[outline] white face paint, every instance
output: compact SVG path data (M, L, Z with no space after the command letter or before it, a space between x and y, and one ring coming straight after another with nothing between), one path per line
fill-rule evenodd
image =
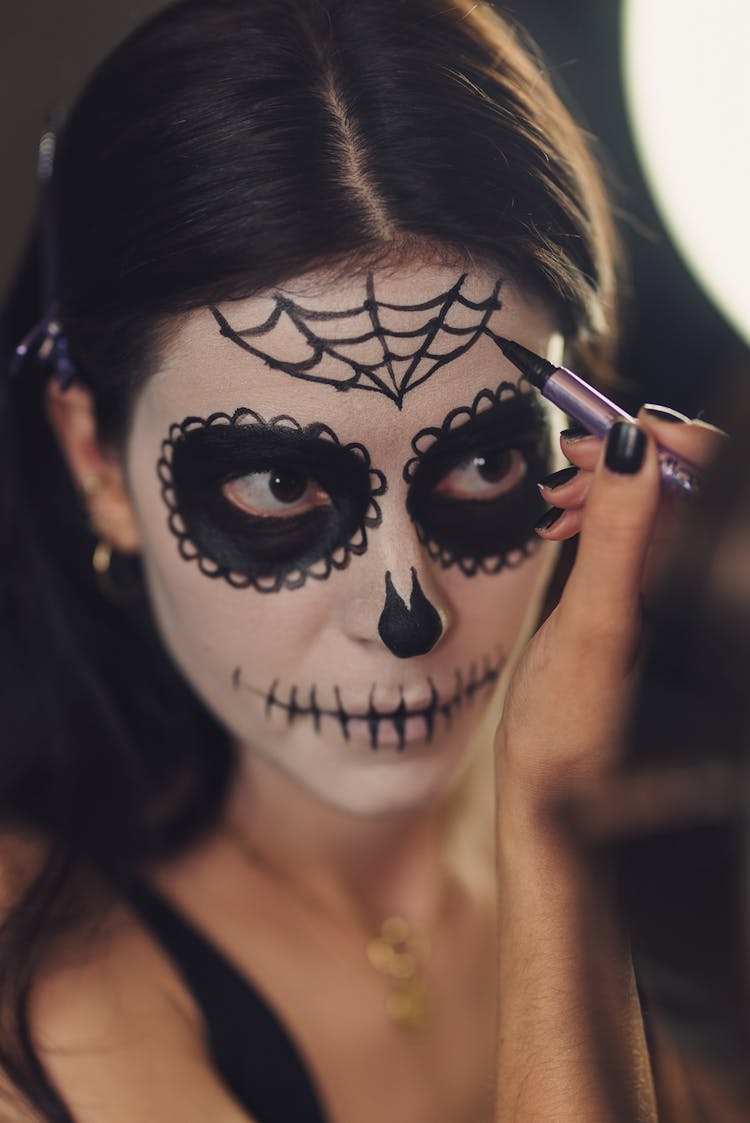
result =
M245 753L258 754L326 803L362 816L418 807L441 798L457 774L492 696L492 687L516 640L531 602L538 597L551 557L546 543L525 559L515 546L531 541L535 511L529 506L524 531L502 526L499 538L515 566L498 568L492 559L461 558L461 522L446 531L414 523L432 503L432 490L447 501L472 502L476 526L503 523L503 500L539 472L540 464L526 463L513 429L494 460L449 450L443 474L429 434L413 440L425 429L457 432L470 414L448 415L462 407L481 415L502 382L517 384L517 374L488 335L464 330L481 324L484 313L455 301L407 380L407 360L373 374L383 356L383 339L350 342L373 330L372 308L366 309L367 277L331 281L319 274L284 287L283 295L316 315L363 309L356 317L303 320L326 339L349 340L310 365L279 370L286 363L306 363L314 351L287 311L261 334L221 335L220 325L239 333L263 324L279 305L272 294L190 314L169 341L161 365L137 401L128 448L128 470L152 606L166 646L192 685ZM171 526L156 466L166 446L169 460L183 433L163 446L172 426L196 417L185 431L234 430L237 410L247 410L240 423L274 436L265 423L286 414L289 433L320 422L334 432L327 448L364 445L373 469L384 475L388 488L367 506L366 550L332 549L326 557L289 563L279 579L243 559L253 552L243 521L249 514L264 541L281 519L326 517L339 501L319 478L276 478L266 462L230 482L215 446L203 450L196 476L212 468L213 499L240 529L232 541L232 561L216 556L216 538L203 514L194 484L183 471L180 487L165 494L175 512ZM458 270L431 266L376 271L372 278L381 325L389 333L389 347L398 354L415 353L440 308L414 309L455 288ZM546 308L505 281L500 291L501 308L487 313L492 331L559 360L560 337ZM382 623L388 573L402 617L418 582L435 632L436 610L444 631L431 649L406 657ZM467 302L479 304L493 294L497 276L476 269L459 290ZM344 393L336 384L353 376L348 359L369 372ZM363 454L357 461L333 463L339 477L356 476ZM174 460L160 469L168 484L173 481ZM374 494L383 479L364 469ZM421 505L416 512L413 496L421 477ZM518 405L518 393L507 387L503 397ZM497 432L503 435L504 414L498 409ZM238 344L247 340L265 359Z

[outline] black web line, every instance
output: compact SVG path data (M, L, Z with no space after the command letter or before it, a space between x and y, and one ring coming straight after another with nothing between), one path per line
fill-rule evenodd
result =
M460 297L460 290L467 275L463 275L457 284L451 291L450 296L443 304L435 320L431 331L426 337L423 345L415 355L407 371L402 384L404 394L408 391L411 380L415 370L424 357L429 357L429 347L434 341L451 307ZM416 382L415 386L424 381L424 377L428 377L438 367L434 367L421 379Z
M237 332L217 308L210 308L222 335L272 368L302 380L329 385L340 391L355 389L384 394L401 409L406 393L422 384L443 366L463 355L484 335L496 340L488 325L491 314L503 307L499 297L502 281L498 278L491 294L481 301L472 301L460 292L468 276L463 274L452 288L428 301L413 305L400 305L377 301L375 294L373 274L368 274L367 298L361 306L343 311L327 312L310 310L278 292L275 296L276 305L263 324ZM279 359L248 340L270 333L277 325L284 313L312 351L310 357L295 362ZM373 329L349 336L327 340L311 327L310 323L339 321L368 314ZM383 326L379 311L413 312L436 310L438 314L419 328L407 330L390 329ZM382 359L368 363L346 355L341 348L365 344L377 340L382 350ZM482 313L480 324L461 327L445 324L448 314L455 305ZM337 379L313 372L325 356L347 367L353 372L350 378ZM464 342L443 354L433 354L430 348L441 331ZM393 349L392 341L423 339L417 350L401 354ZM418 379L414 374L425 358L433 364ZM395 361L409 364L400 380L394 368ZM387 378L380 376L385 370Z
M382 347L388 372L394 393L398 394L398 382L393 365L393 355L388 344L386 331L383 327L379 317L377 300L375 295L373 274L369 273L367 281L367 301L365 306L369 314L375 335ZM405 337L400 334L400 338Z

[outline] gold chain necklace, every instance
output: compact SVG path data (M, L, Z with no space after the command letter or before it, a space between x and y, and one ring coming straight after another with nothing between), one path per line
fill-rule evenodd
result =
M429 993L422 973L430 956L430 944L426 933L403 917L394 915L388 917L382 922L376 935L368 938L365 949L367 961L387 982L388 988L385 1004L386 1013L391 1020L405 1029L414 1033L421 1031L429 1020ZM242 835L227 826L225 832L230 842L247 863L264 873L279 884L291 895L301 897L317 913L324 913L319 901L303 891L262 856Z

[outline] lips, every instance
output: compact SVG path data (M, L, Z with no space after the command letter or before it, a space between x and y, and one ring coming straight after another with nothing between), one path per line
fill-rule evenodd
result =
M338 685L333 688L333 700L324 705L319 698L319 688L315 685L302 691L297 684L282 690L280 680L275 680L267 692L247 686L252 692L264 698L266 716L270 718L276 711L285 714L289 725L301 720L310 720L316 732L320 734L324 719L336 721L345 740L351 740L353 730L358 734L364 724L370 747L375 750L381 745L394 745L402 751L410 741L432 741L439 718L449 722L458 710L471 703L479 692L490 688L498 679L505 662L504 656L492 662L485 657L480 668L473 662L466 672L455 671L451 690L439 692L432 679L427 679L427 691L421 690L407 702L405 691L401 690L397 702L389 707L375 704L376 687L373 687L366 705L349 704ZM239 676L235 671L235 684L239 683Z

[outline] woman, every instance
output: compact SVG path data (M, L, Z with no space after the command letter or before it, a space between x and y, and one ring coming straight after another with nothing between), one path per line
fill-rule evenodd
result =
M540 507L537 483L554 465L548 418L493 342L496 333L591 369L608 365L615 339L613 242L601 188L579 132L500 18L467 0L384 5L378 0L186 0L146 24L106 61L65 122L40 232L44 278L28 258L5 314L6 351L31 332L3 392L4 730L2 790L7 918L3 934L3 1055L10 1105L19 1092L46 1120L328 1120L601 1119L605 1110L650 1120L652 1106L628 959L601 888L551 826L545 809L572 767L598 770L626 689L641 561L659 497L651 428L618 431L592 485L579 560L565 596L517 670L497 740L498 865L493 869L484 744L496 721L491 700L538 610L555 552L538 541L576 534L599 453L597 442L569 433L562 448L582 470L573 481L548 480L559 518ZM614 1009L617 1097L594 1075L597 1056L580 969L589 921L598 929L597 977ZM678 450L699 459L710 439L685 425Z

